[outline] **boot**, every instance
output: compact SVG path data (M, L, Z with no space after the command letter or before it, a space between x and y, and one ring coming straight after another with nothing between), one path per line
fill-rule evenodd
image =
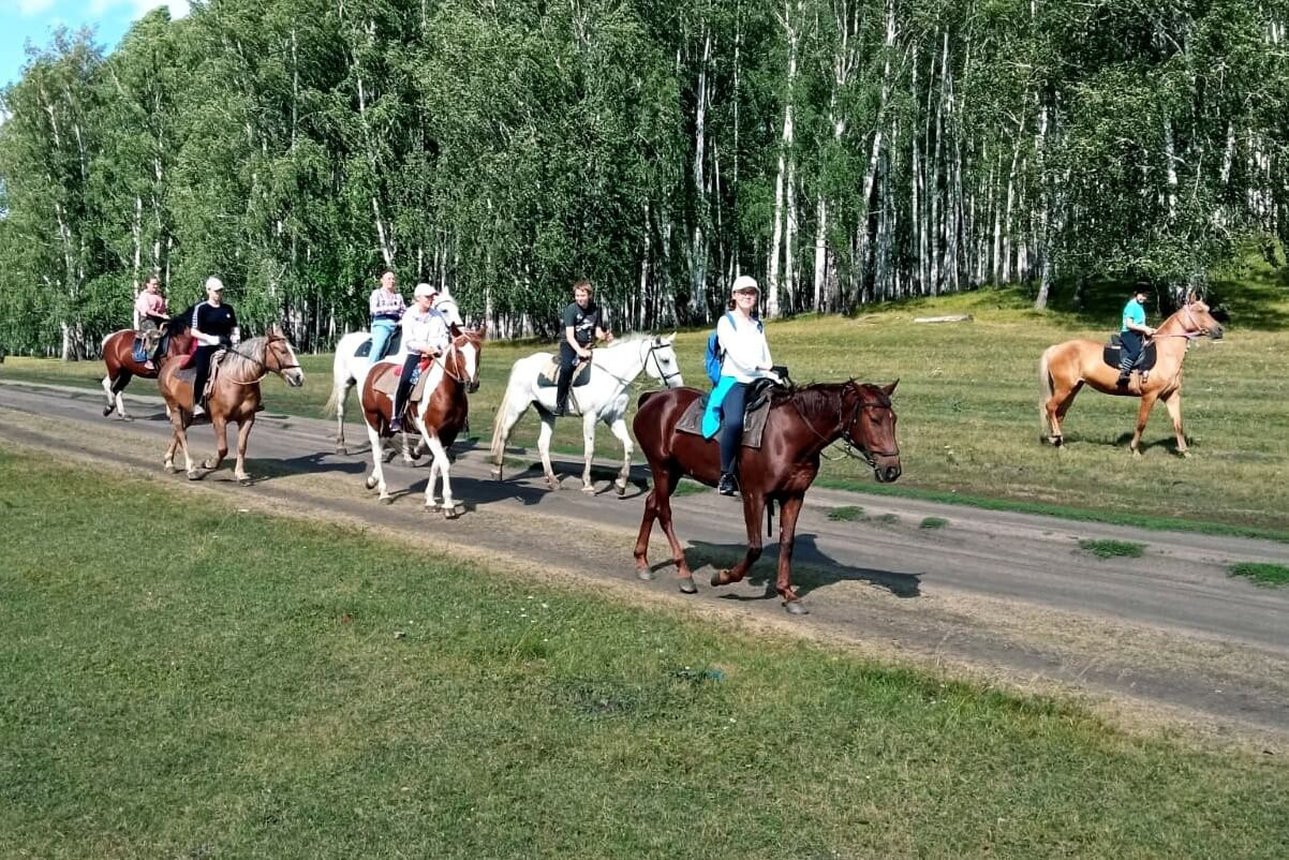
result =
M737 492L737 483L732 472L723 472L720 477L717 489L719 494L726 496L734 496Z
M1134 362L1132 358L1126 357L1121 357L1119 369L1119 375L1115 385L1119 388L1126 388L1130 378L1132 366Z

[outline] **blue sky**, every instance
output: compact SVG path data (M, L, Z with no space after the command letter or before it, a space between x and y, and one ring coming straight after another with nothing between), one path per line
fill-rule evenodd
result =
M0 0L0 87L18 80L26 59L24 44L29 41L41 49L50 42L54 30L59 26L67 26L71 31L86 25L96 28L96 41L111 52L132 23L148 11L162 5L169 5L172 17L177 18L188 13L189 0Z

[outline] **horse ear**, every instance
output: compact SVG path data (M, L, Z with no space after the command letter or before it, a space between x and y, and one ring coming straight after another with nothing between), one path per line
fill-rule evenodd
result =
M892 394L898 385L899 379L897 378L896 380L881 389L888 397Z
M677 331L673 331L666 339L669 342L675 343L674 342L677 335Z

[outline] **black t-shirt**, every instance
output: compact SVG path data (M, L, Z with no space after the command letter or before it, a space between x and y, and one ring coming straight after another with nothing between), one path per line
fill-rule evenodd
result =
M221 337L229 337L238 325L233 307L226 303L222 303L217 307L212 305L206 300L193 306L189 320L189 325L205 334Z
M593 303L589 303L584 311L577 303L573 302L565 310L562 316L562 333L570 327L574 327L574 338L580 346L588 346L594 342L597 328L603 330L602 315L600 309Z

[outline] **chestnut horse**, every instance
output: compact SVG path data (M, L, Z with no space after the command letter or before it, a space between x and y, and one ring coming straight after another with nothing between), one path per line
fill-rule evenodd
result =
M156 368L150 369L143 363L135 361L133 354L133 346L137 332L133 329L120 330L105 336L100 350L108 372L100 382L107 396L107 404L102 412L105 417L116 411L122 420L133 420L127 412L122 395L123 391L134 377L153 379L158 378L160 366L167 358L188 353L192 340L182 334L187 330L187 320L173 318L161 327L162 337L168 339L164 353L161 357Z
M428 375L421 400L406 410L403 420L419 434L420 442L433 453L425 495L425 507L431 511L439 507L433 491L441 473L443 487L442 510L447 518L455 518L459 514L450 485L450 461L446 452L468 420L468 393L478 390L479 361L485 329L462 331L454 327L455 334L445 351L421 371ZM392 396L376 387L390 375L401 371L401 363L380 362L371 366L362 381L361 402L371 446L373 469L365 482L367 489L378 489L380 502L392 503L383 472L383 439L394 435L389 429L393 410Z
M180 362L164 362L159 378L159 388L167 404L173 435L162 466L169 471L175 471L174 458L177 448L182 448L188 480L196 480L218 468L228 453L227 430L229 422L237 422L238 428L235 478L244 485L251 480L245 469L245 454L250 433L261 404L260 381L270 373L277 373L289 386L298 388L304 384L304 376L292 346L279 326L272 325L265 336L248 339L229 349L219 363L207 400L207 411L215 434L217 449L215 458L201 463L204 472L198 471L190 455L186 432L193 419L192 411L194 402L192 373L181 374Z
M1139 444L1149 416L1157 400L1164 401L1172 420L1178 452L1183 458L1189 455L1183 428L1181 409L1182 365L1191 340L1206 335L1216 340L1223 337L1223 326L1213 317L1207 303L1192 299L1160 324L1151 339L1156 349L1156 361L1143 386L1139 372L1134 371L1127 387L1117 388L1118 368L1107 365L1103 358L1104 344L1090 339L1074 339L1048 347L1042 355L1039 368L1041 390L1040 415L1043 433L1054 446L1063 444L1062 422L1076 395L1085 383L1097 390L1112 395L1138 397L1141 401L1130 449L1135 456L1140 456Z
M807 612L791 583L791 563L796 525L806 492L819 472L821 451L839 439L865 459L879 482L894 482L902 472L895 434L896 418L890 397L899 381L882 386L851 381L840 383L815 384L795 389L775 389L759 448L741 447L737 463L748 546L745 558L730 569L714 573L711 582L715 587L741 581L762 552L760 523L768 502L779 502L781 512L776 590L791 614ZM647 499L634 553L638 578L654 578L646 556L654 519L659 520L669 541L682 593L694 593L693 576L673 528L670 498L682 473L713 487L720 477L719 442L675 429L686 409L703 395L693 388L679 388L642 394L632 428L652 472L653 487Z

